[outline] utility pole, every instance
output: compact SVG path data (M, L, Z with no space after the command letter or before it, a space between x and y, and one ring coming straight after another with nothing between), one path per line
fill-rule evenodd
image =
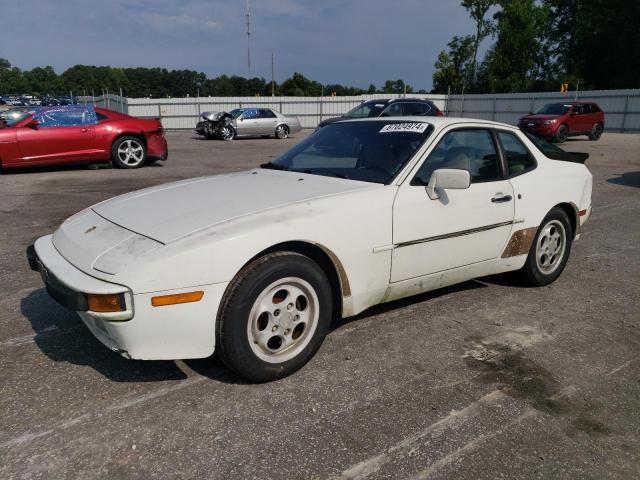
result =
M275 95L275 82L274 77L275 79L274 57L274 53L272 51L271 60L271 96L274 97Z
M251 17L249 0L246 0L246 9L245 18L246 24L247 46L247 58L248 72L250 78L251 76L251 65L250 42L250 38L251 32L250 28L251 22Z

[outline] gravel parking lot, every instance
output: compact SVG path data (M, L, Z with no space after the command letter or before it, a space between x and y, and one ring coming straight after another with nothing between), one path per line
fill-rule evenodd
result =
M518 286L510 276L486 278L378 307L347 321L336 321L320 352L303 370L284 380L264 385L245 384L214 359L180 362L142 362L125 360L102 346L76 317L49 299L37 274L29 270L23 250L32 240L55 229L66 217L94 203L128 191L178 179L246 169L268 160L303 138L304 132L284 141L265 139L224 142L195 139L190 132L168 133L169 161L132 171L85 167L7 172L0 174L0 271L3 279L0 300L0 478L218 478L222 479L399 478L573 478L578 479L639 478L640 465L640 135L605 134L599 142L571 138L563 148L592 154L587 163L594 175L594 213L575 246L565 272L553 285L535 290Z

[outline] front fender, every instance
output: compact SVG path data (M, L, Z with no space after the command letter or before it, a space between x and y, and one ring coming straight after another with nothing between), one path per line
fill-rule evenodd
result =
M296 241L319 245L342 269L342 277L348 285L357 310L359 305L369 304L372 296L383 295L388 285L391 259L390 251L373 251L376 247L392 244L392 203L396 188L392 186L381 186L371 190L356 191L351 194L292 205L232 220L176 241L136 259L117 275L119 281L124 282L136 293L228 282L233 279L242 267L259 253L281 243Z

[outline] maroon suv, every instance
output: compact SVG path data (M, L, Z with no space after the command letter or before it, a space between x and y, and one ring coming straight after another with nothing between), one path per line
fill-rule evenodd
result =
M560 143L564 142L569 136L586 135L592 140L598 140L604 131L605 117L604 113L597 104L589 102L568 102L564 103L554 103L546 104L535 112L520 119L518 123L518 127L539 137L550 138Z

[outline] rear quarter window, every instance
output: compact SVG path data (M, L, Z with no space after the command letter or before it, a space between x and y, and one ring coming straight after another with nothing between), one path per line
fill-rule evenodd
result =
M509 177L515 176L531 170L536 167L536 162L534 158L527 148L515 134L507 132L496 132L501 144L507 165L507 171Z

